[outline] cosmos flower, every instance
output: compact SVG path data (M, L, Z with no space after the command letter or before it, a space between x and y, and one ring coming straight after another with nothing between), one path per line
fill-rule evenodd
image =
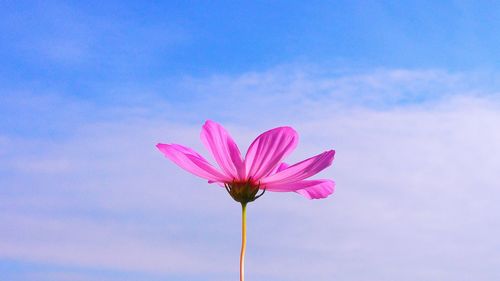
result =
M242 204L242 241L240 257L240 281L244 281L244 260L246 248L246 209L247 203L251 202L263 195L265 191L284 192L296 192L310 199L324 198L334 192L334 182L327 179L305 180L331 165L334 158L335 150L329 150L290 166L281 161L294 150L298 142L298 134L290 127L278 127L265 132L258 136L251 144L243 160L239 148L225 129L219 124L209 120L204 124L201 134L202 142L211 153L220 168L215 167L195 151L187 147L177 144L157 144L157 148L168 158L179 166L195 175L205 179L210 183L215 183L224 186L233 199Z
M215 167L194 150L178 144L158 144L157 148L168 158L182 168L195 175L208 180L209 183L217 183L224 186L237 202L252 201L258 198L257 191L290 192L295 192L304 196L309 199L315 199L324 198L333 193L335 184L332 180L325 179L305 180L331 165L334 158L335 150L329 150L290 166L281 161L294 150L298 142L298 133L290 127L278 127L265 132L258 136L252 143L248 149L245 158L242 158L239 148L225 129L218 123L208 120L202 128L201 139L203 143L213 156L219 167Z

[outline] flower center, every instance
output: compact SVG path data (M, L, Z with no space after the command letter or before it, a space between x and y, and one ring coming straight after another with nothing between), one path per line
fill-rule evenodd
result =
M226 189L230 195L235 201L246 204L246 203L251 202L257 199L262 196L265 192L265 187L262 192L258 196L257 194L260 188L260 183L256 183L250 179L246 181L242 182L234 181L230 183L225 183L224 185Z

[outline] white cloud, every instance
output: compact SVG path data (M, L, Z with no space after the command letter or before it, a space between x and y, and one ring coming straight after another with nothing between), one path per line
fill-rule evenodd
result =
M233 77L219 76L203 79L187 79L167 90L194 98L189 101L170 101L154 95L138 106L125 103L109 107L98 107L99 112L112 112L112 117L83 120L64 138L25 137L14 143L6 132L0 142L3 160L0 166L5 194L0 202L3 207L2 224L11 226L0 234L1 257L82 267L164 274L202 274L207 279L230 280L236 276L239 241L239 208L221 189L189 175L164 159L153 147L156 142L177 142L193 147L208 157L198 138L202 120L212 117L227 126L243 150L258 133L274 126L286 124L294 126L302 138L290 163L333 147L338 151L334 165L320 176L336 179L338 191L328 200L308 201L295 194L270 193L249 207L248 279L299 280L391 280L395 279L414 280L495 280L499 277L496 269L500 256L491 250L500 246L495 237L500 234L500 227L494 215L500 211L495 200L500 194L499 158L500 152L500 102L494 87L482 86L480 75L465 73L452 74L442 71L381 70L364 73L330 73L317 69L301 70L285 68ZM167 117L159 105L165 105L169 112Z

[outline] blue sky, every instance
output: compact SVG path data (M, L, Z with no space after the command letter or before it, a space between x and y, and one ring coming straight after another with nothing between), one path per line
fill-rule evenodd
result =
M30 2L9 1L2 3L2 74L11 80L48 79L54 83L64 81L69 86L86 86L82 80L117 82L121 80L150 80L160 77L186 75L205 75L213 73L238 73L243 71L267 69L276 65L294 63L327 63L331 65L350 68L354 66L366 67L445 68L459 69L494 68L499 58L495 48L499 42L495 32L499 24L498 6L495 2L439 1L400 2L380 1L337 1L333 4L326 1L255 1L173 1L153 3L119 1L95 2Z
M336 194L325 200L308 201L295 194L268 193L249 207L248 280L344 280L348 281L421 280L499 280L499 210L500 122L499 45L500 5L492 1L256 1L168 1L153 3L124 1L88 2L36 2L2 1L0 11L0 280L44 281L237 280L240 219L239 208L222 190L186 173L165 159L153 146L158 142L185 144L211 159L198 137L202 123L209 118L225 125L243 150L261 131L287 124L299 131L300 145L287 161L294 162L331 148L337 149L335 164L319 176L337 181Z

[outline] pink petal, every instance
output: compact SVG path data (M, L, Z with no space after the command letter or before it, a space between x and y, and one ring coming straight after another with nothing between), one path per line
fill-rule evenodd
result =
M287 184L301 181L318 173L327 167L330 166L334 158L335 152L334 150L330 150L300 162L289 167L283 170L269 176L260 180L261 184L264 184L269 187L273 185L283 185Z
M316 182L318 181L320 182L316 184L303 189L296 190L295 192L300 194L304 196L309 199L320 199L328 197L328 196L334 192L335 186L335 182L334 182L330 180L315 180L312 182ZM303 182L310 182L308 181L300 181Z
M266 185L265 186L260 188L264 188L268 191L279 192L291 192L299 190L313 186L323 183L323 180L302 180L304 181L299 181L291 183L282 184Z
M298 193L310 199L316 199L325 198L329 195L333 193L335 185L334 181L323 179L318 180L305 180L288 184L280 185L273 185L265 188L269 191L280 192L286 192L293 191Z
M319 180L305 180L297 182L281 185L277 185L265 186L266 190L280 192L293 191L302 195L309 199L318 199L325 198L332 194L334 190L335 184L332 180L321 179ZM277 167L276 172L282 171L288 168L289 166L288 164L283 162Z
M271 173L268 174L271 175L281 171L289 167L289 165L287 163L283 162L281 163L273 169Z
M265 132L258 136L249 147L245 158L246 176L257 180L268 175L279 165L280 161L290 153L296 146L298 142L298 136L295 130L290 127L278 127Z
M231 178L244 180L245 176L244 164L239 150L235 142L224 128L218 123L208 120L203 126L201 134L201 138L204 144L212 154L224 173Z
M165 156L182 168L193 174L206 179L219 182L222 181L230 181L230 179L219 171L209 163L200 155L193 150L184 146L176 144L164 144L158 143L157 147Z
M277 172L279 172L289 167L289 165L287 163L283 162L277 167L275 174Z

